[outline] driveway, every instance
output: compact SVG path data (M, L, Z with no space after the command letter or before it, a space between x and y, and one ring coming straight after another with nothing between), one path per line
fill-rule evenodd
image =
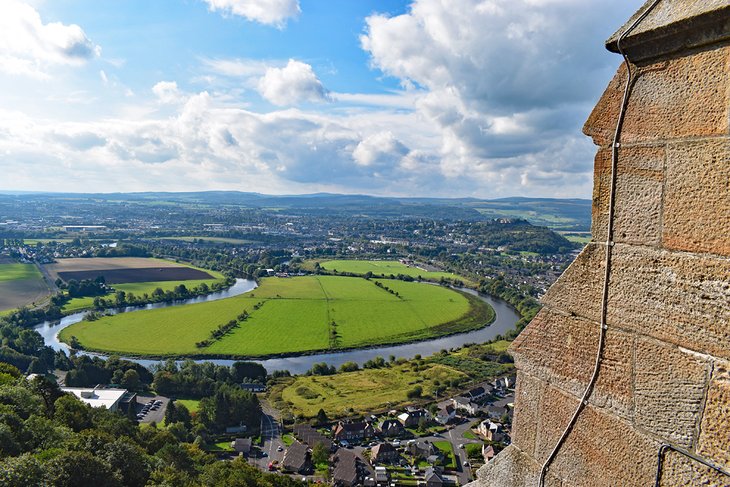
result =
M150 423L154 421L159 424L163 422L166 410L169 402L169 398L161 396L150 396L152 395L144 396L138 395L136 398L136 406L135 404L136 413L140 413L145 405L151 400L158 400L162 402L162 405L156 410L149 410L147 414L138 422L143 423Z

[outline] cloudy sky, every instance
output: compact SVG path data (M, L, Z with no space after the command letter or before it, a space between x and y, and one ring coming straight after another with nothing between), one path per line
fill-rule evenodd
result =
M281 193L331 192L413 196L480 197L524 196L589 197L594 146L579 130L621 60L603 49L603 41L642 4L637 0L0 0L0 190L69 191L75 192L233 190Z

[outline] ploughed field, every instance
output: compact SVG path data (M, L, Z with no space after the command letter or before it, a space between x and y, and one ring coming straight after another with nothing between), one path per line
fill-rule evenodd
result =
M66 282L72 279L79 281L104 276L106 284L113 285L114 289L137 295L150 294L158 287L165 291L171 290L182 283L189 288L205 283L209 286L225 277L221 273L200 269L187 265L154 258L128 257L112 257L110 258L80 258L60 259L55 263L44 266L53 280L59 278ZM94 297L72 298L63 308L66 313L92 307Z
M393 280L332 276L305 276L291 278L265 278L255 290L238 296L217 301L121 314L92 321L82 321L63 330L59 337L67 343L76 342L88 350L143 356L192 356L257 357L295 354L407 342L476 329L494 320L494 310L476 297L431 284Z
M48 287L35 265L29 264L16 263L10 259L2 259L0 262L0 312L16 308L42 300L48 296L50 292Z

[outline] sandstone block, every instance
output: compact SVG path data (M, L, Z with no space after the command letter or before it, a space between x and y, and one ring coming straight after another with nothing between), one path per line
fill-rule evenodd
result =
M710 459L715 463L730 469L730 363L722 362L715 365L707 393L707 397L701 424L698 446L698 453Z
M730 479L723 474L691 458L681 454L673 450L669 450L664 453L664 458L658 484L662 487L693 486L717 486L717 487L730 485Z
M730 138L724 138L673 144L669 145L667 155L667 167L664 212L663 242L665 247L675 249L696 252L703 252L729 256L730 252Z
M512 444L518 447L522 451L529 455L533 455L537 433L536 428L538 420L540 401L544 391L544 383L530 376L523 371L518 371L517 378L517 387L515 393L515 402L519 404L519 408L515 410L515 414L512 424Z
M709 363L676 347L649 339L638 339L636 349L636 369L634 383L636 408L634 424L676 445L690 449L694 444L696 429L699 422L705 386L709 373Z
M540 472L540 466L531 458L513 445L510 445L492 460L479 469L477 473L478 480L468 485L474 487L480 486L499 487L514 487L532 485L537 485Z
M662 145L648 147L622 147L618 153L614 222L614 241L618 242L657 246L661 240L661 214L665 149ZM596 156L594 187L592 231L593 238L597 241L605 241L607 233L610 188L611 148L599 150Z
M621 136L621 144L640 143L694 137L728 135L728 86L730 82L730 46L712 48L687 56L677 57L638 67L634 84L632 88Z
M548 308L543 308L526 329L515 341L511 349L519 369L533 376L557 385L577 396L582 396L594 370L600 327L598 323L573 316L558 313ZM607 332L598 379L590 399L592 403L611 410L627 419L631 418L633 411L632 383L631 379L634 342L633 336L621 331L610 329Z
M686 348L724 358L730 358L730 259L659 250L643 247L634 247L616 244L614 253L609 294L608 320L609 324L636 331Z
M698 351L730 360L730 262L727 258L691 254L618 244L614 247L609 292L608 321L609 325L647 335ZM550 307L594 321L600 321L601 290L603 279L604 247L597 244L589 244L543 297L543 303Z
M558 478L564 479L565 485L592 487L624 485L652 485L655 476L656 464L656 454L659 444L632 428L629 423L589 404L582 412L575 426L551 466L549 472ZM544 461L549 452L553 448L577 406L578 398L548 386L546 394L542 402L536 450L536 459L540 462Z

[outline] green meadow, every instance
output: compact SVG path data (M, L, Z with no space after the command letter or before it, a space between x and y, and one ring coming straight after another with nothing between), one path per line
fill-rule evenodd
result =
M256 357L361 347L418 340L479 328L494 320L494 312L487 304L476 298L447 288L424 283L381 280L383 288L376 285L377 280L336 276L305 276L292 278L265 278L255 290L239 296L211 302L120 314L95 321L82 321L63 330L59 336L67 343L73 335L85 349L105 352L153 356L211 356ZM210 338L212 332L219 326L237 318L246 310L250 317L204 348L195 344Z
M359 274L357 275L364 275L370 272L376 277L385 277L396 276L400 274L425 280L437 281L442 278L449 279L457 279L467 283L471 283L470 279L449 272L433 271L427 271L419 268L413 265L406 265L397 261L363 260L344 260L334 260L322 261L319 263L321 268L331 272ZM314 262L310 261L305 267L309 267L313 268Z

